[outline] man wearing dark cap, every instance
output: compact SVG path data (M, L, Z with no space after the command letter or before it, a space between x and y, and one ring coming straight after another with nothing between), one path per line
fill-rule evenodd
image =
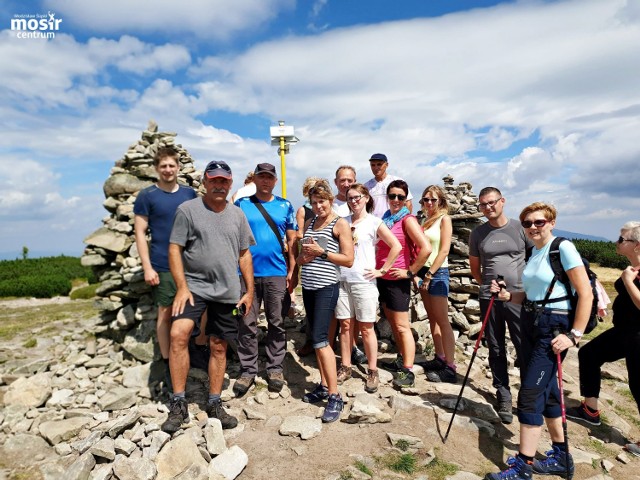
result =
M177 210L170 238L169 253L169 266L178 289L172 307L170 366L174 393L169 406L169 416L161 429L168 433L176 432L189 418L188 406L185 393L189 362L188 341L195 324L206 308L208 319L205 332L209 338L210 353L209 366L209 397L206 410L209 417L218 418L225 429L237 426L237 419L227 413L223 407L220 399L226 366L227 341L236 339L239 311L251 309L254 292L252 259L249 248L255 241L246 218L240 209L226 200L232 185L232 171L226 163L213 161L208 164L203 175L203 182L206 192L204 196L184 203ZM246 282L246 293L242 294L238 270L238 266Z
M253 258L255 291L251 310L239 325L238 354L242 369L241 377L234 384L233 391L238 396L244 395L252 385L258 372L258 335L257 321L262 301L268 324L268 332L266 338L266 349L267 359L266 368L269 391L279 392L284 387L284 380L282 364L286 353L286 334L284 326L284 317L290 308L290 295L297 283L297 273L294 251L297 227L294 208L289 201L272 193L277 181L276 167L268 163L261 163L256 166L254 173L254 180L256 187L255 195L237 200L236 204L245 214L257 243L250 250Z
M395 176L386 173L388 162L386 155L381 153L374 153L369 160L370 165L374 178L366 182L365 185L374 201L374 210L372 213L377 217L382 218L384 214L389 208L387 197L387 188L390 183L395 180L403 180L402 178ZM412 195L410 189L405 205L411 213L412 209Z

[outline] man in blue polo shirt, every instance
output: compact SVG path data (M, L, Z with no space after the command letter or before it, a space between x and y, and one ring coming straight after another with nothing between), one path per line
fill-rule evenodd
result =
M169 239L176 210L184 201L196 198L197 194L192 188L179 185L177 181L179 170L179 154L172 148L164 147L159 149L154 159L154 166L158 176L157 183L140 191L134 204L134 229L136 245L141 260L145 282L153 287L154 300L158 308L156 331L158 343L165 368L165 384L170 391L169 354L171 319L171 308L176 292L176 286L169 270L168 255ZM151 235L151 243L147 244L147 230Z
M236 205L240 207L246 216L257 244L250 247L253 260L255 292L254 300L250 311L239 325L238 346L238 354L242 369L241 377L235 382L233 389L236 396L242 396L249 390L258 372L258 357L257 320L262 302L268 322L268 330L266 341L268 388L272 391L280 391L284 384L282 364L286 353L286 334L284 326L284 317L290 306L290 295L297 283L297 272L294 251L297 227L294 208L289 201L272 193L277 181L276 167L268 163L257 164L254 174L255 195L237 200ZM266 216L272 221L271 226Z

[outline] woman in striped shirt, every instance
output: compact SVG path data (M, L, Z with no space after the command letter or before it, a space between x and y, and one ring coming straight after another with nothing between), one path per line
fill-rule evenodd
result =
M331 191L324 183L318 182L309 192L310 203L316 216L305 224L302 246L297 262L302 266L301 276L303 297L307 318L311 328L313 346L315 350L321 377L320 382L313 391L305 394L303 401L310 403L316 403L328 399L322 418L323 422L332 422L339 419L343 406L343 401L337 389L337 374L335 354L329 343L328 335L329 327L337 302L339 290L339 266L351 267L354 260L354 248L349 224L342 218L335 214L332 207L334 197Z

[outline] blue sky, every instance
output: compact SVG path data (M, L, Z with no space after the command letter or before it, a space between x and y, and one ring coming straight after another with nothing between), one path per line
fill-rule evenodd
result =
M515 1L385 0L311 1L275 0L109 1L62 0L22 1L3 0L0 10L0 128L0 258L17 258L25 245L35 254L82 254L82 239L102 224L102 186L112 166L138 138L151 118L164 130L176 132L201 169L211 159L227 160L233 168L238 187L247 172L261 161L280 162L267 134L280 118L295 126L300 141L287 157L288 196L296 206L302 202L300 186L307 175L331 178L341 163L356 166L359 181L371 178L367 158L376 151L388 154L389 172L406 178L415 193L449 173L459 182L470 181L476 192L488 184L500 187L507 199L507 211L514 216L528 203L540 200L554 203L559 209L558 228L615 239L623 222L640 217L640 143L640 1L632 0ZM46 15L62 20L54 39L21 38L9 27L15 15Z

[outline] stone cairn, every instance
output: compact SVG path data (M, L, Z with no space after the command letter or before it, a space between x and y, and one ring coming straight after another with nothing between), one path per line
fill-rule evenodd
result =
M109 213L102 221L104 225L83 240L87 246L81 259L82 266L91 266L100 284L95 294L99 297L94 304L100 313L101 325L100 332L122 344L122 348L137 359L146 362L159 358L159 352L154 350L155 322L157 312L152 300L151 289L144 281L144 274L135 243L133 205L140 190L154 183L158 176L152 163L156 153L160 147L173 147L180 155L179 183L199 189L202 174L195 169L193 159L181 145L175 143L176 133L159 132L157 125L152 119L138 141L130 146L122 158L116 161L103 188L106 199L102 204Z
M123 157L117 161L104 185L105 200L103 204L109 215L103 219L103 226L91 234L84 240L87 245L81 260L83 265L92 267L100 283L96 293L98 297L95 304L100 313L102 334L121 344L123 349L140 361L149 362L160 357L154 345L156 309L152 301L150 288L145 283L133 231L133 207L138 191L153 183L157 177L153 164L154 155L161 146L173 146L180 154L179 183L199 189L201 173L196 171L193 161L187 151L175 142L176 133L159 132L156 123L151 121L138 142L131 145ZM477 211L477 196L473 193L471 184L465 182L455 185L452 176L445 176L443 180L453 222L453 235L449 263L451 277L450 290L450 319L462 344L478 333L481 323L477 284L472 280L468 259L468 241L470 233L481 221L482 214ZM418 346L418 352L428 353L430 331L426 311L417 293L412 300L412 326ZM392 337L390 326L384 320L378 324L381 352L389 348Z

